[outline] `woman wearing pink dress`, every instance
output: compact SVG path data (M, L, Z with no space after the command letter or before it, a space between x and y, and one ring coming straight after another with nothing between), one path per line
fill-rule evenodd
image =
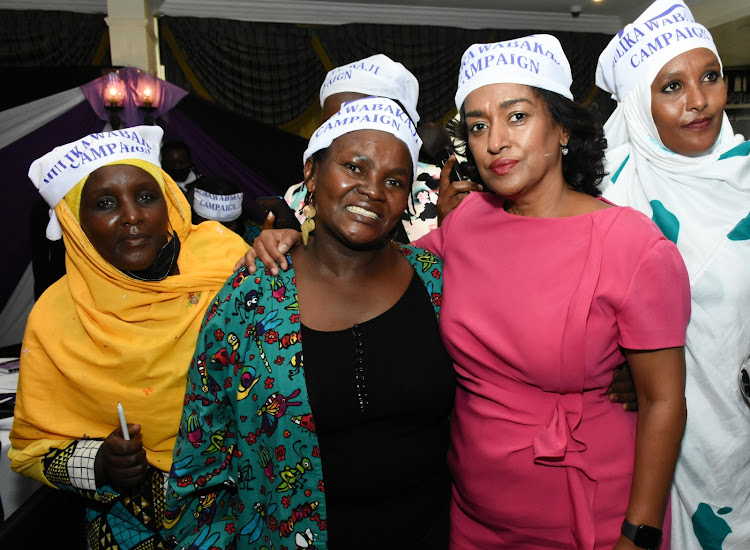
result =
M557 39L546 34L494 44L478 44L468 48L462 60L456 104L462 115L456 129L487 193L470 193L439 227L416 243L444 258L444 289L440 329L458 376L449 463L454 478L451 545L452 549L610 549L657 548L675 462L685 422L683 345L690 309L687 273L676 247L642 214L598 199L604 143L591 112L572 102L570 68ZM609 401L604 392L615 369L625 358L630 365L640 403L637 417Z

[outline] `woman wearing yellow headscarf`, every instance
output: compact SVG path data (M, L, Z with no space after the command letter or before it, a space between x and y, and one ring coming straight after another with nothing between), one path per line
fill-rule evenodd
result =
M165 547L161 532L164 516L164 475L169 471L182 408L186 372L195 347L199 327L212 298L228 277L236 260L248 247L240 237L215 222L192 226L189 206L180 189L159 166L158 156L162 130L157 127L140 127L93 135L57 148L33 163L28 175L54 210L47 232L48 237L65 239L67 275L47 290L29 315L23 346L10 456L14 470L49 485L78 493L87 498L87 537L90 548L148 549ZM130 424L126 438L119 428L117 402L123 406Z

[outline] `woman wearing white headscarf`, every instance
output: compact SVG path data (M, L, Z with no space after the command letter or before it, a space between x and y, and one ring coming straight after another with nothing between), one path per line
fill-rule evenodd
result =
M696 22L683 2L658 0L614 38L599 58L596 83L621 103L605 126L609 175L603 184L604 196L618 204L633 206L651 217L681 252L689 273L692 298L692 316L686 340L688 419L672 490L673 549L748 548L750 538L750 413L737 380L750 355L750 324L746 315L750 302L750 284L746 276L750 265L750 143L734 133L724 111L726 90L721 73L721 63L709 31Z

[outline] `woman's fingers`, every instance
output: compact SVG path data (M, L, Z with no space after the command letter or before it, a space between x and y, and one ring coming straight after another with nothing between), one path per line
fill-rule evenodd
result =
M122 436L122 432L120 428L115 429L104 441L99 451L97 461L101 460L105 482L116 488L123 488L139 486L143 481L148 467L146 454L142 444L141 426L132 424L127 427L131 440L125 440Z
M271 231L263 231L259 237L255 239L253 246L257 254L258 258L263 264L274 276L278 275L279 269L279 262L284 259L283 254L279 252L277 243L270 241L268 245L266 244L266 240L270 238L268 234Z
M440 175L439 194L442 194L444 190L448 188L451 182L450 179L451 170L457 161L455 155L451 155L446 163L441 170Z
M254 248L250 247L243 257L238 260L233 269L233 271L237 271L243 267L247 268L248 273L253 274L255 273L256 269L255 261L257 257L257 254Z
M637 397L631 373L626 363L616 371L610 384L605 393L611 402L615 403L619 403L623 405L623 409L627 411L638 411L638 406Z
M274 228L275 216L272 212L269 212L264 221L262 228L264 230L272 229Z
M279 230L264 230L255 240L253 244L257 256L268 270L275 276L279 274L279 268L285 271L290 267L285 254L301 240L301 234L297 231L289 229L281 229Z
M460 180L450 181L450 177L451 171L456 162L456 157L452 155L441 170L440 181L440 190L437 203L438 219L438 225L440 225L447 215L458 206L463 199L472 191L481 191L483 187L469 180Z
M111 470L117 470L124 473L130 471L141 472L147 464L145 450L142 449L137 452L123 455L111 455L108 460L108 465Z

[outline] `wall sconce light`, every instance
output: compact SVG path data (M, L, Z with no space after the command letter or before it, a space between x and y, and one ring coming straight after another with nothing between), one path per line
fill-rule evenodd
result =
M137 85L138 107L144 114L144 123L147 125L154 125L154 119L152 113L157 109L152 105L158 100L159 88L160 85L158 79L152 74L139 70L137 78Z
M117 71L108 73L106 85L103 92L105 109L109 112L109 121L113 130L118 130L121 126L121 120L119 113L123 108L122 103L125 96L125 84L120 78Z

